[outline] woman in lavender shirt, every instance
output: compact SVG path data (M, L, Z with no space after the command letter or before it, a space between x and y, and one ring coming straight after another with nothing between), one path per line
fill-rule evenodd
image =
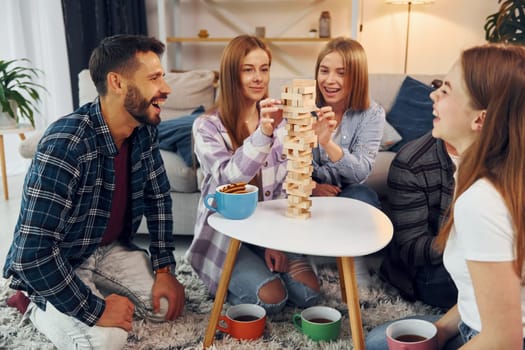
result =
M198 118L193 125L194 149L204 176L201 186L201 197L199 203L194 238L186 256L194 269L214 296L216 292L230 238L208 226L207 219L211 212L203 205L203 198L219 185L237 182L248 182L259 187L259 200L270 200L284 197L282 186L286 176L286 156L283 156L284 124L279 108L280 100L267 98L271 60L271 52L261 40L254 36L242 35L233 39L226 47L221 58L220 77L220 92L216 107ZM252 303L261 305L270 313L280 312L288 302L300 307L307 307L316 303L319 297L320 287L316 275L305 257L242 243L228 289L228 300L231 304Z

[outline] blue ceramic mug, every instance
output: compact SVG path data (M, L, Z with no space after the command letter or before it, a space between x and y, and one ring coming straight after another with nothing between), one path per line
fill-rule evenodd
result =
M238 220L245 219L252 215L256 208L258 200L258 188L253 185L247 184L245 193L229 193L221 192L221 189L229 185L218 186L215 193L206 194L204 201L204 205L211 211L216 211L226 218L229 219ZM214 205L210 204L210 200L214 199Z

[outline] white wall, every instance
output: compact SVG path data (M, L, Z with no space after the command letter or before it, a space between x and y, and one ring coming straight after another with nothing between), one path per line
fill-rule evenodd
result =
M166 30L171 36L195 37L201 28L206 28L212 37L231 37L243 33L254 33L255 26L266 26L266 37L294 37L307 36L309 29L318 27L318 19L322 10L329 10L332 18L332 37L340 35L351 36L353 26L362 25L362 30L357 33L357 38L367 50L370 73L402 73L404 66L405 45L407 18L407 6L392 5L383 0L360 0L361 7L358 14L352 14L352 2L348 0L246 0L242 1L224 0L165 0L168 16ZM499 7L497 0L437 0L432 4L412 6L407 73L445 74L463 48L485 42L483 25L487 16L497 11ZM271 46L274 57L272 68L272 77L312 76L316 57L323 43L293 44L275 43ZM173 69L176 56L179 69L194 69L199 68L218 69L220 56L225 43L201 44L190 43L176 44L170 43L168 47L168 69ZM158 36L157 0L146 0L148 12L148 27L151 35ZM179 21L174 21L173 4L179 2ZM352 24L352 16L361 20ZM216 18L222 16L223 20Z
M413 5L411 14L408 61L407 69L408 73L446 73L457 58L462 50L473 45L485 43L485 33L483 27L487 16L498 11L499 7L497 0L436 0L433 4ZM378 73L397 73L403 71L405 50L407 18L407 5L396 5L388 4L382 0L364 0L363 15L363 31L359 33L358 38L367 51L370 71Z

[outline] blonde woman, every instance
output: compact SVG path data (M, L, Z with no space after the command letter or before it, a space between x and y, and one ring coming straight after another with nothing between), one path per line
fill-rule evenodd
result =
M380 105L370 99L369 93L367 57L363 47L356 40L341 37L330 40L319 54L315 69L315 77L317 81L317 104L319 108L316 130L319 147L313 150L314 162L313 178L317 184L313 192L315 196L339 196L357 199L378 207L380 203L376 193L370 188L363 184L371 172L379 147L385 123L385 111Z

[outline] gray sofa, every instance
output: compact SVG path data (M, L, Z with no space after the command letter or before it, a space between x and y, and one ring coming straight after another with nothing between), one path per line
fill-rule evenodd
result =
M196 213L199 197L199 170L192 167L188 167L179 154L161 149L172 191L174 223L174 234L179 235L193 235ZM167 120L190 114L193 110L201 105L208 109L213 103L216 93L216 73L208 70L198 70L181 73L167 73L166 80L173 90L163 108L162 115L163 120ZM394 102L400 87L406 75L400 74L370 74L370 89L372 98L382 105L388 113ZM388 151L379 151L372 173L366 181L372 188L377 191L381 199L385 200L387 193L386 179L389 167L395 153ZM81 104L92 100L96 92L86 69L79 74L79 95ZM290 84L292 79L278 78L273 78L270 85L270 97L280 98L281 86ZM20 153L28 158L32 157L39 136L35 135L21 144ZM436 75L411 75L416 79L427 84L437 77ZM392 135L392 129L385 128L385 135L382 143L387 143ZM144 219L139 229L140 233L147 233L147 227Z

